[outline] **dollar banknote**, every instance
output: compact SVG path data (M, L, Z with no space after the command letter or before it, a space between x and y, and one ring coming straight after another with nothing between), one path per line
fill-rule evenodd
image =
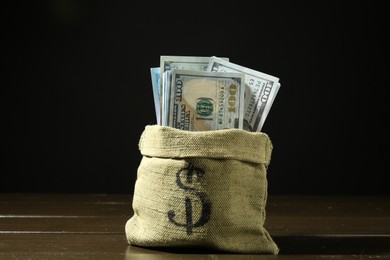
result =
M162 55L164 56L160 56L160 69L162 73L166 71L167 70L178 69L185 70L189 70L206 71L211 57L195 56L170 56Z
M168 116L168 109L166 100L169 99L170 83L163 84L163 77L165 77L165 82L171 81L170 80L171 73L164 73L168 71L175 69L197 71L206 71L211 58L211 56L185 56L165 55L161 55L160 58L160 115L159 115L162 125L166 125L167 121L166 120ZM219 57L224 60L229 61L229 58L223 57Z
M169 102L171 90L171 70L166 70L162 75L162 92L161 105L161 125L165 126L169 125L168 124Z
M161 120L160 117L161 113L160 108L161 110L160 97L161 96L160 89L160 67L154 67L150 68L151 77L153 94L155 109L157 124L161 124Z
M210 72L233 72L245 74L245 84L244 119L244 130L255 132L260 132L264 124L266 118L271 108L272 104L281 85L279 82L279 78L251 69L245 67L216 57L211 57L207 70Z
M170 71L174 69L189 70L202 71L206 71L211 57L193 56L181 56L165 55L161 55L160 58L160 105L161 105L160 109L161 125L167 125L168 110L166 106L166 99L169 98L169 93L170 84L168 83L169 79L170 73L165 73L166 71Z
M214 72L174 69L170 71L171 75L170 86L170 96L168 103L167 124L169 126L184 130L197 131L218 130L228 128L243 128L245 75L241 73L223 72Z
M203 56L177 56L167 55L164 55L160 56L160 81L162 84L162 76L164 72L170 70L174 69L187 70L202 71L206 71L208 67L211 57ZM224 57L220 57L220 59L227 61L229 61L229 58ZM161 84L160 87L162 87Z

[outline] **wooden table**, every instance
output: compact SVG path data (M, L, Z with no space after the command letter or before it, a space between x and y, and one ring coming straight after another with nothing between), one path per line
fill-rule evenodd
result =
M265 226L279 247L281 252L278 256L221 254L214 252L184 251L167 250L163 251L132 246L127 243L124 230L125 223L132 216L131 195L97 194L0 194L0 259L129 259L274 259L390 259L390 197L328 196L269 196L266 209L267 215Z

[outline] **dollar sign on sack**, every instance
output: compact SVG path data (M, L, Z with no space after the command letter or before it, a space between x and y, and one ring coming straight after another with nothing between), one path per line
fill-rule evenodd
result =
M185 190L186 194L184 202L185 208L185 217L186 223L179 223L174 219L176 215L175 210L170 210L168 213L168 219L173 223L178 226L185 227L187 235L191 235L194 228L202 226L207 223L210 217L211 211L211 203L206 193L199 191L194 188L190 186L194 180L195 175L198 182L202 178L205 173L202 169L194 166L191 162L187 167L180 169L176 174L176 183L180 188ZM193 213L193 206L191 198L195 196L194 195L198 198L202 206L201 214L194 224ZM181 176L184 175L184 178ZM182 182L185 180L185 183Z

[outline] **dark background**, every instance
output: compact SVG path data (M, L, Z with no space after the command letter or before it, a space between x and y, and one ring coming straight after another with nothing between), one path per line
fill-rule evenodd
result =
M234 4L209 2L166 2L104 1L51 0L43 1L3 3L2 12L2 136L3 161L0 174L1 192L27 192L132 193L137 169L141 158L138 148L139 138L145 126L156 123L149 67L158 67L160 55L221 56L229 57L232 62L279 77L282 85L263 128L270 137L274 146L268 177L270 194L317 194L390 195L386 150L389 145L388 128L385 124L388 119L388 41L384 38L389 34L386 7L372 1L362 4L356 2L336 1L332 4L325 1L276 1L249 3L237 0Z

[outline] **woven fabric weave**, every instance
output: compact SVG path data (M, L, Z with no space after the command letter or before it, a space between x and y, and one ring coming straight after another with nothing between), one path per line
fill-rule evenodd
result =
M279 249L264 226L266 214L267 188L267 168L271 160L272 144L269 137L264 133L252 132L236 129L196 132L191 132L163 126L151 125L145 127L139 142L139 148L143 157L138 168L133 198L134 215L126 222L125 230L128 242L133 245L149 247L196 247L236 253L251 253L278 254Z

